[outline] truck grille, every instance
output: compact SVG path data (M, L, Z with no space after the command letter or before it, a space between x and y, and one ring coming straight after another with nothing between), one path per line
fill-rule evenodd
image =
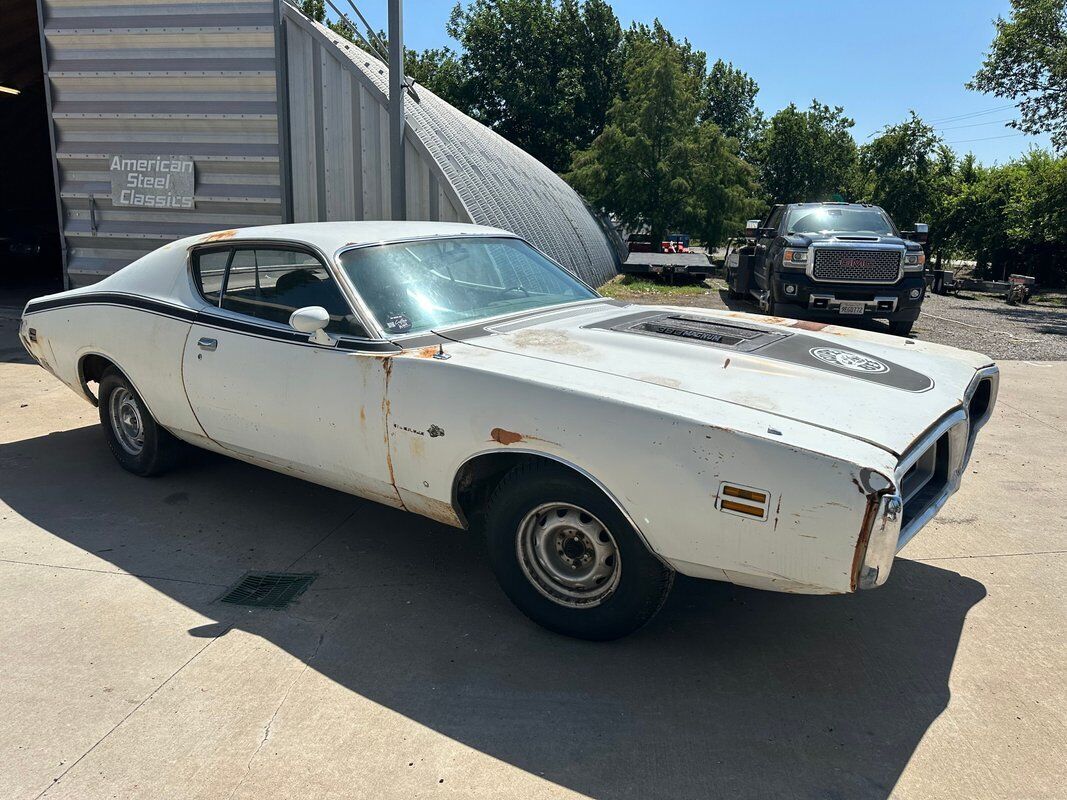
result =
M823 248L815 247L812 275L816 280L827 281L853 281L877 283L893 283L899 279L901 267L901 252L897 250L880 250L837 248Z

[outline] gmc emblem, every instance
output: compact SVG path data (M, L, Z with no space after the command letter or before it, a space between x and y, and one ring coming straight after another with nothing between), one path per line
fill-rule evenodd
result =
M870 259L857 257L847 257L842 259L841 266L849 268L869 268L873 265Z

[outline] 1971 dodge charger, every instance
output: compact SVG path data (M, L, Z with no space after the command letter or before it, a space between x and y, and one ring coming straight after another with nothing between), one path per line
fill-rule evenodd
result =
M109 447L123 468L145 477L163 472L186 445L199 446L443 522L484 532L493 568L506 594L526 615L552 630L593 640L620 637L640 627L660 609L676 573L783 592L833 594L877 587L887 579L897 551L929 521L958 487L978 431L991 415L999 372L986 356L913 340L806 322L717 311L629 305L606 299L518 237L493 228L441 223L337 222L230 230L174 241L96 284L33 300L25 308L19 335L34 359L98 409Z

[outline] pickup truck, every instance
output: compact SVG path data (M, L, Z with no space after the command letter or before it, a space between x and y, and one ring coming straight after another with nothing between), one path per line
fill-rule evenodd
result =
M924 278L925 258L922 244L926 239L929 227L918 222L910 232L900 232L886 212L875 205L831 202L774 205L766 220L748 220L743 246L729 250L725 264L729 295L735 298L754 297L762 310L775 316L796 317L801 311L816 316L880 318L888 321L891 333L908 336L919 313L926 289Z

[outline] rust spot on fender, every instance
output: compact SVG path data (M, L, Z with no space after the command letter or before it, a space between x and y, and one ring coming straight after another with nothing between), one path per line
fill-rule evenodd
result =
M404 351L401 355L405 356L425 359L434 357L438 352L439 348L436 346L428 346Z
M797 320L792 327L804 330L818 332L828 327L828 324L802 320Z
M856 592L858 584L859 570L866 552L866 547L870 537L879 502L879 498L875 495L868 495L867 503L856 546L852 563L850 585L851 591Z
M500 444L505 445L510 445L524 441L524 435L500 428L493 428L490 433L490 438Z
M227 240L233 238L237 233L237 229L228 229L230 230L219 231L208 235L201 240L202 243L206 243Z
M506 446L522 442L535 441L556 445L559 443L553 441L534 436L519 433L510 431L499 427L491 429L490 436L491 440Z
M723 369L725 369L730 365L731 361L732 360L728 357L724 360Z

